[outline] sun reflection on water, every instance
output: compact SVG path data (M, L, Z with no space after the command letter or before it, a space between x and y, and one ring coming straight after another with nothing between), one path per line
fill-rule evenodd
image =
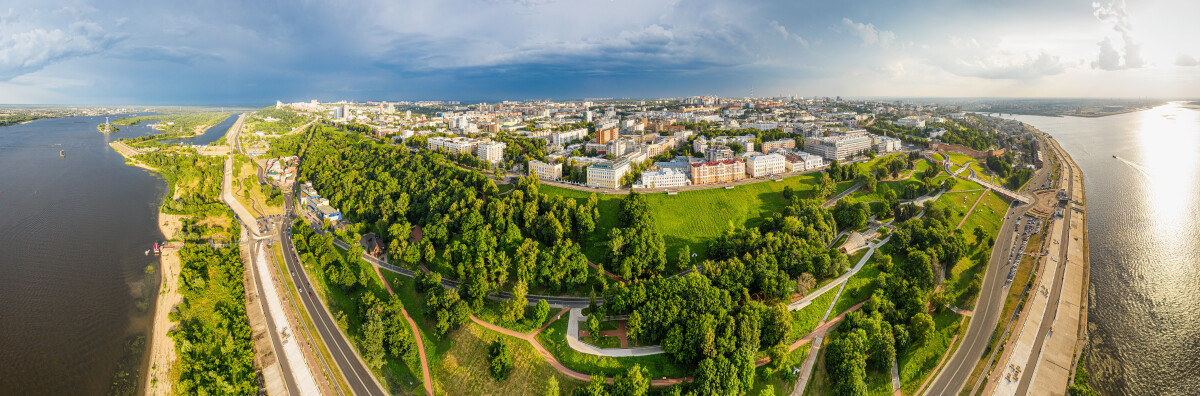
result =
M1187 226L1188 211L1195 198L1190 196L1198 169L1195 148L1200 137L1200 119L1196 112L1185 110L1178 102L1141 112L1138 127L1141 169L1147 180L1147 199L1154 213L1154 218L1160 222L1155 229L1169 233L1181 232Z

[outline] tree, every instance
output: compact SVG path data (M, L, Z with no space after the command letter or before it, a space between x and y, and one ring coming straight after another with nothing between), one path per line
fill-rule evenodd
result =
M770 358L771 367L775 372L779 372L785 369L790 363L788 360L789 354L788 345L781 343L771 347L768 351L768 355Z
M601 328L601 322L597 313L593 312L588 314L587 325L589 336L592 340L597 340L600 338Z
M538 326L542 325L547 319L550 312L550 308L546 300L542 299L535 304L534 319Z
M513 357L506 344L499 341L494 341L489 347L488 356L489 372L496 381L501 381L507 378L513 367Z
M785 201L791 201L794 196L795 196L795 192L793 188L790 186L785 186L782 192L782 195Z
M592 375L590 380L583 390L583 394L587 396L609 396L610 394L606 386L607 379L602 375Z
M933 338L936 329L935 324L930 315L920 311L911 318L911 336L914 342L918 344L923 344Z
M650 382L649 374L648 370L635 363L634 365L627 370L625 374L616 376L612 389L612 395L617 396L643 396L648 393Z
M796 292L801 295L805 295L816 285L816 280L811 273L805 272L800 275L797 279L796 284L797 288Z
M779 303L773 306L764 314L763 321L761 343L765 345L775 345L784 342L792 327L792 317L785 304Z
M384 347L385 333L384 325L379 313L374 307L371 307L367 316L367 320L362 329L364 349L363 358L373 369L379 369L383 364L383 360L386 352Z
M503 303L505 307L502 320L507 322L514 323L524 318L525 314L525 309L527 305L526 292L527 294L527 284L523 281L518 281L514 286L509 299Z
M542 393L543 396L559 396L560 394L559 386L558 381L555 376L550 376L548 381Z

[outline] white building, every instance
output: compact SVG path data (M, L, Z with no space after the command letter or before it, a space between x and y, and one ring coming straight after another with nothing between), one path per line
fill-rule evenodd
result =
M462 137L430 137L427 141L427 146L430 151L444 150L451 153L475 153L475 148L480 142L479 140Z
M544 180L556 180L562 177L562 163L547 163L536 160L531 160L528 164L528 174Z
M850 159L859 154L872 148L872 143L871 139L864 130L851 131L838 133L832 133L827 137L810 137L805 140L804 151L821 156L826 159L831 161L835 160L842 161Z
M900 150L902 146L901 140L896 138L876 135L872 135L873 145L873 149L878 153L888 153Z
M596 187L616 189L620 187L622 177L630 170L630 163L628 159L621 158L611 161L607 161L591 165L587 170L587 185Z
M495 164L503 160L504 151L506 147L506 143L500 142L490 141L477 144L476 155L483 161Z
M786 169L784 156L777 154L760 154L746 157L746 168L747 174L751 177L760 177L785 173Z
M691 184L686 172L676 169L664 169L656 171L645 171L641 174L641 178L638 188L664 188L685 186Z
M822 157L805 152L797 152L799 153L785 155L785 169L789 172L798 172L821 168L826 164Z
M550 143L564 146L572 142L585 139L588 131L586 128L579 128L567 131L557 132L550 135Z
M693 142L693 153L703 153L707 150L708 146L708 141L702 136L696 138Z

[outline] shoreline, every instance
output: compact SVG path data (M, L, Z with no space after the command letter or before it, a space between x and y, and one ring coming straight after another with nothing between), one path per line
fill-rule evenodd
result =
M168 336L168 332L174 328L174 323L169 319L169 315L182 300L182 296L178 292L178 280L181 269L181 263L178 251L180 245L172 244L170 249L163 248L160 257L160 275L161 279L158 295L156 299L151 334L149 338L150 355L146 365L143 388L146 395L169 395L172 391L172 371L176 358L174 340ZM160 209L156 222L165 239L169 239L181 229L183 215L165 214Z
M145 395L171 395L173 391L173 376L176 354L174 340L167 334L174 328L174 324L170 319L170 314L183 299L178 290L178 280L181 269L179 250L182 244L174 243L160 247L160 265L158 269L160 276L160 282L155 302L148 344L150 353L144 365L141 388ZM182 218L187 216L163 213L160 206L157 214L156 223L164 241L169 241L182 229ZM125 150L134 150L118 141L108 143L110 147L124 158L127 165L138 167L157 174L158 170L135 159Z

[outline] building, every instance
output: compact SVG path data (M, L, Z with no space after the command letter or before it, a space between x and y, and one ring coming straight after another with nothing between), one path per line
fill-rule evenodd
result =
M616 189L620 187L622 178L630 170L630 163L628 159L622 158L617 159L594 164L587 168L587 185L596 187Z
M494 164L498 163L502 161L506 144L502 142L489 141L478 143L476 150L476 156L482 160L489 163Z
M547 163L536 160L531 160L528 164L528 174L544 180L556 180L562 177L562 163Z
M771 141L767 141L763 142L761 149L762 152L767 153L777 149L795 149L796 144L794 139L781 139L779 140Z
M784 160L785 170L789 172L797 172L817 169L825 166L825 162L822 157L805 152L801 152L794 154L790 154L784 155Z
M827 137L810 137L805 139L804 151L817 155L831 161L835 160L844 161L871 149L872 145L871 139L864 130L860 130L832 134Z
M564 146L575 141L586 139L587 132L587 128L578 128L572 130L553 133L549 136L550 143Z
M333 119L338 120L343 120L346 116L346 108L343 104L343 106L338 106L334 107L333 112Z
M702 136L696 138L693 142L693 153L703 153L707 150L708 146L707 140Z
M885 136L871 135L873 148L876 153L888 153L900 150L902 147L902 143L900 139Z
M597 129L596 134L596 142L600 144L605 144L612 140L616 139L618 136L618 128L614 127L604 129Z
M359 244L362 246L365 253L378 258L384 256L386 246L378 235L371 233L363 234Z
M479 140L462 137L430 137L427 141L427 148L432 151L444 150L451 153L474 153L477 145L481 142Z
M777 154L760 154L758 155L752 155L747 157L745 167L750 177L761 177L779 174L786 172L785 160L783 155Z
M746 175L744 162L738 159L727 159L727 160L696 163L691 164L691 178L694 185L708 184L730 182L744 179Z
M641 179L638 188L665 188L685 186L691 184L687 173L677 169L670 168L656 171L644 171L641 175Z
M706 161L711 162L721 161L731 159L735 157L733 150L726 146L720 145L716 145L707 148L704 152Z
M319 214L321 219L330 220L331 222L341 220L342 218L340 211L333 208L327 204L321 204L316 207L318 215Z
M631 152L635 151L638 146L636 142L631 139L622 138L613 140L610 141L607 146L607 154L612 154L616 156L621 156Z

